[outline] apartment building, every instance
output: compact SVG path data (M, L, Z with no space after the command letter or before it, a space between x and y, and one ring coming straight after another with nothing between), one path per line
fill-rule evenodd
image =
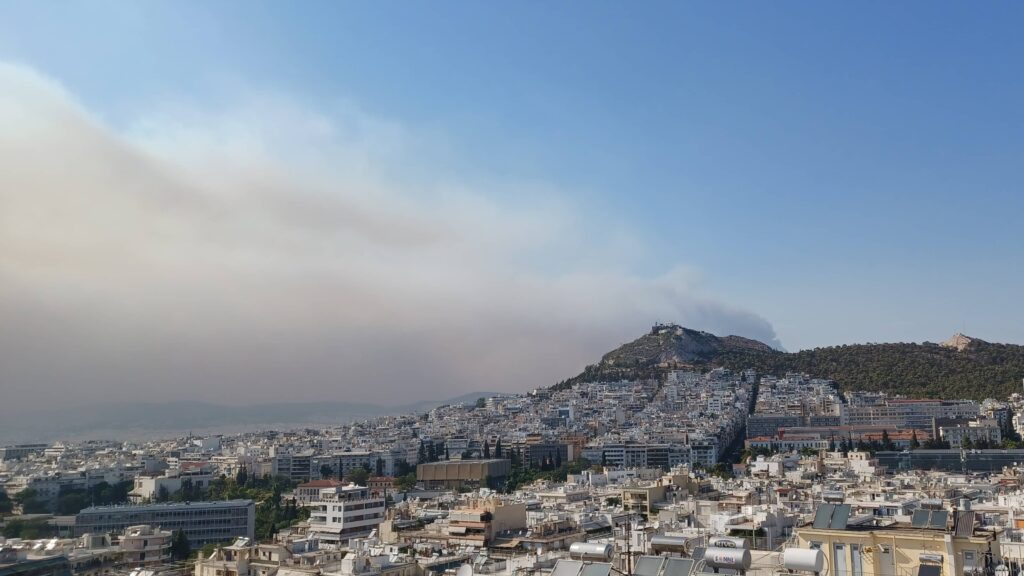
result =
M152 566L162 564L170 560L172 539L173 533L168 530L160 530L148 525L128 526L121 538L120 544L123 554L123 559L126 564L132 567Z
M329 479L315 480L298 485L294 491L294 493L297 503L301 506L305 506L309 505L313 502L321 499L321 495L325 490L342 488L345 484L339 480Z
M315 537L325 543L337 545L346 544L349 540L367 536L384 521L386 504L384 497L371 495L369 488L351 484L340 488L328 488L321 490L317 499L312 501L309 506L311 510L308 533L311 537Z
M813 524L796 531L798 548L820 549L824 553L828 574L836 576L961 576L978 573L1000 555L995 533L977 529L975 512L919 509L914 512L910 524L869 516L850 516L848 505L822 504L817 508Z
M315 454L313 450L307 450L299 452L281 451L274 450L272 457L272 474L275 476L283 476L288 478L294 482L307 482L311 480L311 474L312 464Z
M472 502L466 507L451 511L448 517L448 530L449 542L459 545L483 547L490 545L496 536L504 532L526 529L527 525L526 504L503 502L499 500L482 500Z

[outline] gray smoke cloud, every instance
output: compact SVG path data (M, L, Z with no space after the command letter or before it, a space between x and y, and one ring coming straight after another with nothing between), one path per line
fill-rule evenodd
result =
M97 118L58 83L27 67L0 63L0 412L107 400L200 400L241 403L323 399L399 403L478 390L522 391L569 377L610 348L641 333L657 318L719 333L744 335L778 345L773 328L765 319L701 295L697 273L678 265L654 276L635 275L613 265L644 249L625 233L593 239L564 195L542 185L511 182L471 184L429 166L430 143L396 124L344 105L323 114L281 96L251 96L215 111L187 105L161 105L137 121L115 128Z

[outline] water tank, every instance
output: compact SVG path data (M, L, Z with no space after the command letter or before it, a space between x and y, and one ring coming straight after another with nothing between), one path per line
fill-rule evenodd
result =
M783 554L783 564L786 569L791 570L818 573L824 571L825 561L825 557L823 552L819 549L786 548Z
M746 539L737 537L721 536L714 536L709 538L708 547L731 548L748 548Z
M748 570L752 562L750 550L745 548L734 548L708 547L704 555L704 560L707 565L713 568L726 568L738 570Z
M687 553L686 544L688 540L686 537L659 535L651 536L650 543L651 549L656 553L666 552L671 553Z
M611 544L605 544L578 542L571 544L569 551L570 557L574 559L581 560L607 561L612 559L613 552L613 548Z

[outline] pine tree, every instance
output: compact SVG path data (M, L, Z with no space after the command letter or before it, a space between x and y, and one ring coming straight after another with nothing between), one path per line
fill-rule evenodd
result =
M495 447L495 457L498 458L502 458L502 447L501 438L499 437L496 442Z
M325 463L321 465L319 469L320 473L320 477L323 479L328 479L332 478L333 474L333 469L330 465Z
M491 455L490 452L489 443L485 438L483 445L483 452L482 454L484 459L489 459Z
M173 559L176 560L183 560L187 559L191 552L191 546L187 537L181 529L175 531L172 537L170 552Z
M424 443L421 439L420 445L418 451L418 462L423 463L427 462L427 457L426 448Z
M248 478L248 473L245 465L243 465L236 474L235 480L236 484L240 487L244 487L246 485Z
M910 444L910 448L911 450L920 448L920 443L917 437L916 430L912 431L912 436Z

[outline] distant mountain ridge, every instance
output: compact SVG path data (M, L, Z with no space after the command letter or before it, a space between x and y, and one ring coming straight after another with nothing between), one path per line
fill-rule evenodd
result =
M383 406L374 404L347 402L290 402L250 405L225 405L196 401L162 402L110 402L88 407L60 408L32 411L0 419L0 444L33 441L46 442L61 439L142 439L181 435L190 432L225 433L282 427L310 427L338 425L365 418L428 411L441 405L471 403L479 398L502 395L494 392L472 392L453 398L435 401L423 401L397 406Z
M555 385L556 389L583 382L656 377L667 369L688 367L699 369L722 367L737 370L752 368L763 374L782 375L787 372L803 372L815 377L834 379L842 390L871 390L916 397L983 399L989 397L1004 398L1011 393L1020 391L1024 370L1024 346L993 343L959 334L941 344L929 343L856 344L818 348L790 353L776 350L764 343L737 336L721 337L675 325L656 325L650 332L604 355L599 363L586 367L580 375Z

